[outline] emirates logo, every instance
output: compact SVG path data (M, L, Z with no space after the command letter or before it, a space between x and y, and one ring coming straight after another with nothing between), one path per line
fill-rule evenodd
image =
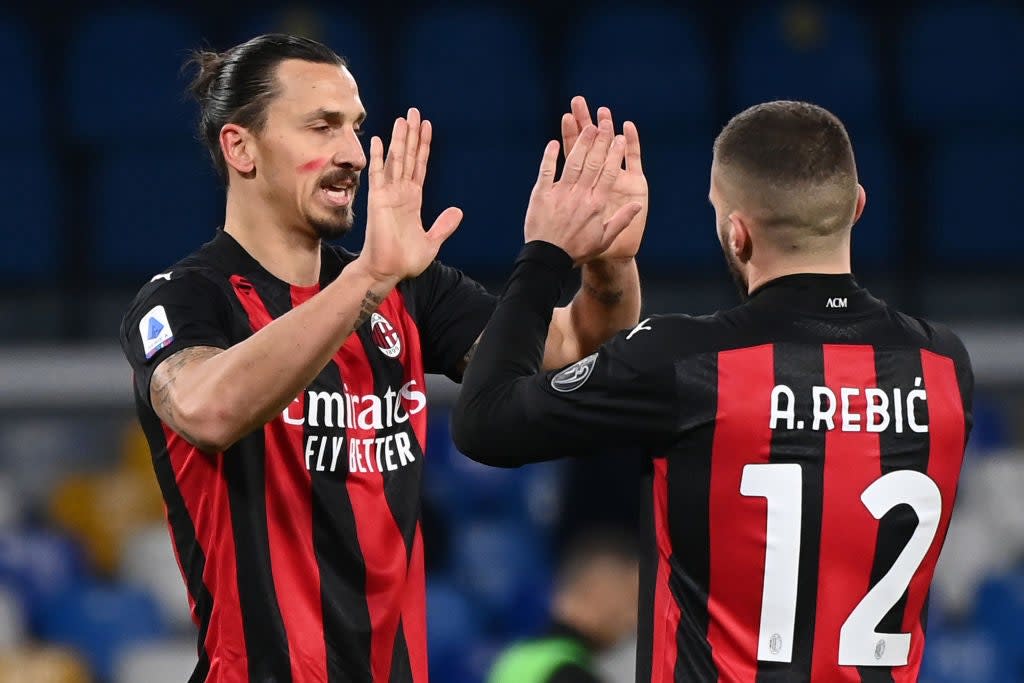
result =
M390 358L396 358L401 352L401 341L398 332L388 319L378 313L373 313L371 317L371 334L375 344L384 355Z

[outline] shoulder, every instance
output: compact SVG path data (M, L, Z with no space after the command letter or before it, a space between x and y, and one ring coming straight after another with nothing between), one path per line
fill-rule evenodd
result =
M228 277L197 256L190 256L153 277L140 288L127 309L122 327L135 323L157 307L170 306L180 309L224 313L230 310L229 290L231 286Z
M632 354L639 357L654 355L679 359L689 356L712 352L744 344L743 313L737 313L737 308L709 315L695 316L680 314L649 315L632 328L622 331L613 342L621 349L630 348Z
M951 358L958 365L970 366L969 354L961 338L947 325L919 317L916 317L894 310L893 316L920 338L920 346L934 353Z

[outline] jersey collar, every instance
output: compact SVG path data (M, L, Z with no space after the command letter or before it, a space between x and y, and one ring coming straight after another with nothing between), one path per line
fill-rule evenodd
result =
M876 310L885 305L859 285L852 274L836 274L803 273L783 276L772 280L757 288L749 297L749 301L756 306L767 305L825 314L861 313Z

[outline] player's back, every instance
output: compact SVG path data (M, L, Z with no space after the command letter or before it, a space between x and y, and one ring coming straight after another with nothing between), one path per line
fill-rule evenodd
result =
M638 681L799 682L916 681L921 663L928 590L953 507L970 419L971 369L963 344L947 330L896 312L857 286L850 276L795 275L773 281L742 306L707 318L666 317L653 321L665 353L678 357L675 367L682 409L678 437L653 459L653 502L657 565L645 568L646 603L641 623Z

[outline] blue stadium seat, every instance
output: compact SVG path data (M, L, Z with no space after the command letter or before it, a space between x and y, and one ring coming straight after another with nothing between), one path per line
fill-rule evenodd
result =
M175 146L161 154L158 162L147 164L141 162L130 149L109 150L90 182L91 209L95 224L92 262L96 278L111 280L130 278L134 281L157 274L213 237L216 227L223 222L223 195L220 184L198 143L182 138Z
M1000 659L1012 663L1016 669L1024 672L1024 640L1021 636L1021 619L1024 614L1024 567L1018 571L991 577L982 583L978 591L974 620L977 628L993 637L1000 651Z
M547 622L547 603L549 590L548 559L538 535L527 525L511 521L472 521L455 529L453 546L455 555L454 575L459 584L483 611L491 627L508 637L522 637L536 633Z
M911 124L933 132L941 132L963 126L985 127L995 125L1019 127L1024 116L1024 11L1010 4L980 3L952 5L936 2L936 6L922 7L908 21L901 42L901 92L906 118Z
M67 52L67 76L69 87L70 124L74 135L84 142L117 141L138 151L140 155L151 155L153 164L159 159L164 135L190 134L195 110L188 106L184 91L187 84L181 68L190 50L199 46L199 33L182 17L156 10L127 9L88 16L77 26Z
M483 516L490 517L515 515L522 517L526 516L525 490L529 468L504 469L491 467L472 461L457 450L451 439L447 412L436 410L432 416L429 429L430 439L427 455L430 465L424 471L424 494L444 513L454 519L464 519Z
M2 231L8 237L0 254L0 281L34 282L42 280L56 271L59 245L58 228L60 198L63 193L56 184L53 151L43 132L47 125L42 98L43 88L36 42L24 26L13 21L0 20L0 63L4 64L4 88L7 99L13 106L0 107L0 204L3 208Z
M691 132L711 132L714 119L712 74L704 31L688 14L671 7L615 5L586 12L580 20L573 22L566 45L566 76L560 93L566 100L562 106L568 107L568 99L580 93L587 98L593 112L601 105L609 106L619 122L628 119L636 121L642 136L649 131L651 141L660 141L659 136L682 127Z
M123 648L132 644L155 640L167 636L166 628L161 619L158 605L150 595L140 590L115 586L92 585L76 590L70 591L55 601L41 626L40 634L43 638L75 648L84 655L101 680L111 680L119 654Z
M902 265L903 233L901 223L903 219L901 199L903 195L900 183L901 177L894 165L894 158L892 149L884 138L865 135L853 139L853 143L860 184L865 187L867 202L863 215L854 228L852 240L852 264L855 273L889 271Z
M780 5L758 11L747 16L735 34L731 102L734 113L759 102L781 99L807 100L831 110L856 131L865 132L874 131L881 126L882 112L876 48L876 33L860 15L847 10L802 3Z
M482 626L481 616L474 608L473 604L450 577L434 575L427 582L427 626L431 671L435 679L460 683L471 680L466 651L467 644L479 639Z
M42 531L21 531L0 533L0 583L8 586L19 595L33 628L37 630L57 598L81 585L86 576L85 559L80 547L66 537Z
M510 265L522 243L522 227L530 190L535 179L545 141L558 130L558 120L546 121L541 63L536 32L523 16L491 8L449 8L434 10L411 21L399 40L397 106L401 112L408 106L418 106L434 124L434 141L426 190L426 222L447 206L457 205L467 213L462 227L440 254L445 261L480 275L483 269Z
M1020 680L1005 660L1000 658L998 646L991 637L982 632L968 629L955 629L933 635L929 634L926 640L920 683L1015 683Z
M948 266L986 266L1003 263L1006 254L1019 253L1024 247L1024 233L1011 217L985 218L979 210L997 198L1016 196L1021 186L1021 160L1024 156L1024 134L990 132L986 134L950 136L935 145L926 175L926 193L929 203L924 220L929 232L928 243L934 262Z
M241 30L232 37L232 44L240 43L258 35L269 33L284 33L306 37L322 42L345 58L358 82L361 100L368 113L368 122L374 129L370 132L390 131L392 111L384 111L385 100L390 96L381 75L380 64L370 40L372 31L363 20L348 9L338 11L325 8L291 7L255 16L241 25Z
M666 138L643 146L644 170L650 184L650 209L647 228L637 261L645 275L677 276L720 271L724 261L717 236L714 211L708 200L713 139L710 135L705 138Z
M490 7L440 8L420 15L408 23L398 43L401 48L398 58L398 108L403 111L407 106L417 106L443 130L462 131L464 126L471 127L470 135L482 131L492 131L495 138L505 138L516 133L512 125L535 124L541 121L544 114L543 70L536 31L524 16ZM557 121L546 122L548 129L557 130ZM536 142L542 150L544 138Z

